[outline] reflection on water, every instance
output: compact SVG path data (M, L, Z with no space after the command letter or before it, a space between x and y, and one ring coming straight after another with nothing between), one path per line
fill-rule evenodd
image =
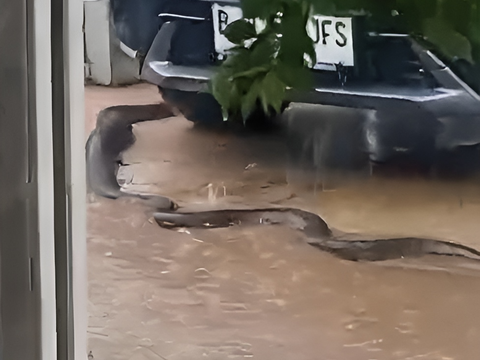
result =
M462 259L431 256L419 259L373 263L358 263L342 261L305 244L298 233L282 226L170 231L158 227L151 217L152 211L137 201L97 199L89 205L89 254L90 298L89 347L95 359L281 359L304 360L433 359L473 359L477 357L480 332L480 316L476 305L480 303L480 264ZM124 173L124 186L136 190L162 193L193 209L239 208L272 204L301 208L319 213L338 234L355 233L368 237L416 236L448 240L479 248L477 219L480 214L480 187L473 183L436 183L420 180L362 179L313 195L314 184L286 183L284 142L278 137L232 137L228 134L194 130L189 122L179 118L161 123L146 123L135 127L137 142L124 158L130 165Z

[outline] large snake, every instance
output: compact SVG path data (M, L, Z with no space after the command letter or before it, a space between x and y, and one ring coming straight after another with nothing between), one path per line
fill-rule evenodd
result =
M153 217L161 227L168 228L188 227L199 228L214 228L234 226L269 225L283 225L302 232L309 244L343 259L355 261L376 261L416 257L430 254L456 256L460 256L480 261L480 252L476 250L460 244L436 240L410 237L404 238L369 240L358 239L354 240L343 240L335 237L324 220L319 216L310 212L292 208L282 208L202 211L189 213L178 211L176 203L166 197L156 195L134 194L121 191L116 179L122 152L131 146L135 140L132 130L132 124L143 121L167 118L173 116L173 112L166 104L156 104L152 105L128 106L118 106L105 109L98 115L96 128L91 134L86 145L87 176L90 189L99 196L114 198L125 196L134 196L142 199L157 210Z
M171 108L164 104L150 104L152 105L123 106L115 106L104 109L97 116L96 128L91 133L86 144L86 158L87 180L88 189L99 196L114 199L127 196L137 197L145 201L150 205L158 208L174 209L178 206L167 197L157 195L130 193L122 191L117 181L117 175L121 162L123 152L134 144L135 138L132 129L132 125L139 122L160 119L165 119L174 116Z
M178 212L156 212L153 217L161 227L168 228L188 227L199 228L217 228L233 226L274 225L283 225L302 232L308 244L330 253L340 258L355 261L377 261L417 257L430 254L439 255L460 256L480 261L480 252L476 250L460 244L436 240L410 237L372 240L340 240L335 237L325 221L319 216L313 213L293 208L269 208L267 209L228 210L218 210L186 213Z

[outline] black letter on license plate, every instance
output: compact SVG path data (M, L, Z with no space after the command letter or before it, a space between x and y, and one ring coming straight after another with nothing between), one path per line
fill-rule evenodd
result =
M327 41L326 38L331 35L328 32L327 34L326 27L327 25L331 25L332 23L332 21L330 20L323 20L321 25L322 31L323 45L327 45Z
M228 24L228 15L225 11L221 10L220 9L218 13L219 19L219 33L222 34L223 34L224 31Z
M337 34L342 38L342 41L340 43L338 39L336 41L337 45L341 47L345 47L347 44L347 38L340 30L340 28L344 28L343 29L347 26L345 24L341 22L337 22L335 27L336 29Z

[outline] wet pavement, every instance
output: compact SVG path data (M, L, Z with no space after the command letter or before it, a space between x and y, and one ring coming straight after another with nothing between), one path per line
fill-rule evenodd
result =
M91 197L88 204L89 234L89 347L95 359L260 359L329 360L454 359L476 359L479 353L480 317L477 306L480 300L480 265L466 259L435 256L377 263L357 263L340 260L307 245L299 233L282 226L173 231L160 228L153 220L152 211L139 201L128 199L110 200ZM121 174L129 190L152 192L172 197L182 206L191 209L239 208L273 205L296 207L319 213L338 234L353 233L369 238L413 236L453 241L479 249L480 186L474 182L437 182L420 179L371 178L355 179L324 191L309 184L287 182L285 167L285 142L276 135L239 136L196 129L185 119L178 117L134 125L137 143L123 156L128 165ZM154 102L159 100L155 87L141 86L113 89L95 87L86 89L87 129L92 130L95 113L110 105Z

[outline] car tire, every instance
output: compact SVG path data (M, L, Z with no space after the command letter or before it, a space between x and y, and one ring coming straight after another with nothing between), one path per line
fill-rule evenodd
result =
M200 92L194 92L162 88L160 86L159 90L165 102L175 107L183 114L186 119L195 123L207 125L217 125L223 122L222 110L219 104L211 94Z
M403 108L398 107L394 110L390 109L379 109L374 116L368 118L365 125L367 149L370 159L377 169L386 168L395 168L407 170L410 168L415 172L425 173L428 174L434 165L436 154L436 137L440 130L440 123L429 113L418 108L407 107Z

